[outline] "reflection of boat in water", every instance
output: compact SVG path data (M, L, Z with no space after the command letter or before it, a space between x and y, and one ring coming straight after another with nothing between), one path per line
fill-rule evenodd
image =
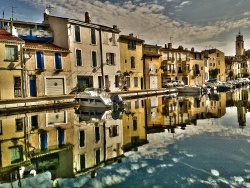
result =
M225 92L229 91L234 87L232 85L225 83L219 83L221 84L217 84L217 91L220 92Z
M89 121L93 119L99 120L103 120L105 119L105 115L112 112L108 109L104 107L98 107L100 108L93 107L89 107L81 106L75 111L79 118L79 122L85 121Z
M120 118L122 111L118 110L113 110L102 107L98 108L94 107L88 107L80 106L75 112L79 118L79 122L85 121L96 120L104 120L108 118L111 118L115 120Z
M86 88L84 91L77 94L76 93L75 99L81 106L90 107L112 107L112 100L110 99L110 95L106 92L93 88Z
M180 93L201 93L201 87L195 86L186 86L188 85L181 87L177 87L177 91Z

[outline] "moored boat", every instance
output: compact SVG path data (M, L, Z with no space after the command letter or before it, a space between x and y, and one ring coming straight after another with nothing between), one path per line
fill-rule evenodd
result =
M75 99L79 104L79 105L87 107L112 107L112 100L110 99L110 95L106 92L99 89L91 88L87 88L82 92L78 93L75 95Z

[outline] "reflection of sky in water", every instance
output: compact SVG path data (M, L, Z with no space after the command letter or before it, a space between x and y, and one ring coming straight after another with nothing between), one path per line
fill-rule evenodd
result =
M70 179L58 179L59 187L86 187L90 188L115 187L121 187L128 188L132 187L139 188L151 187L156 188L177 188L188 187L201 188L205 187L226 188L250 188L250 116L248 112L246 115L247 121L245 129L240 129L237 119L236 107L228 108L224 117L218 118L205 119L197 121L197 126L192 125L188 125L185 130L177 128L174 134L168 132L156 133L147 135L149 143L140 147L137 152L132 151L125 153L126 157L122 159L122 163L117 163L98 169L96 178L92 179L90 174ZM29 185L42 185L38 187L51 187L52 183L48 174L45 174L44 177L38 176L31 181L29 179L22 183L22 187L34 187Z
M128 152L122 163L111 165L97 170L97 177L91 180L90 175L80 177L73 179L63 179L59 180L60 185L64 187L121 187L197 187L250 187L250 131L248 126L243 130L239 128L235 119L235 110L232 115L229 108L228 114L216 123L217 119L213 119L199 120L197 126L189 125L186 130L177 129L174 135L167 132L148 135L149 144L143 146L136 152ZM220 126L223 122L224 126Z

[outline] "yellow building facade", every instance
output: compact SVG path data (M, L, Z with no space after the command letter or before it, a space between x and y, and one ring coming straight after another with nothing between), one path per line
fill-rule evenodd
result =
M7 99L12 99L16 98L23 97L24 92L23 83L24 78L23 77L23 53L22 49L24 44L24 41L18 37L12 36L12 34L3 29L0 29L0 72L1 70L0 79L0 100Z
M140 39L132 34L128 34L130 35L120 35L119 39L120 47L120 66L121 70L117 71L120 73L120 89L123 90L127 90L131 91L136 90L140 90L144 88L143 69L143 46L144 40Z

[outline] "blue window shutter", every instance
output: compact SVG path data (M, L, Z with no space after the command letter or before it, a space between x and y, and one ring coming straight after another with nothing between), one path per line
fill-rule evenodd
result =
M37 58L37 68L40 69L44 69L44 57L43 52L36 52Z
M58 69L62 69L61 56L61 54L59 53L55 53L55 68Z

